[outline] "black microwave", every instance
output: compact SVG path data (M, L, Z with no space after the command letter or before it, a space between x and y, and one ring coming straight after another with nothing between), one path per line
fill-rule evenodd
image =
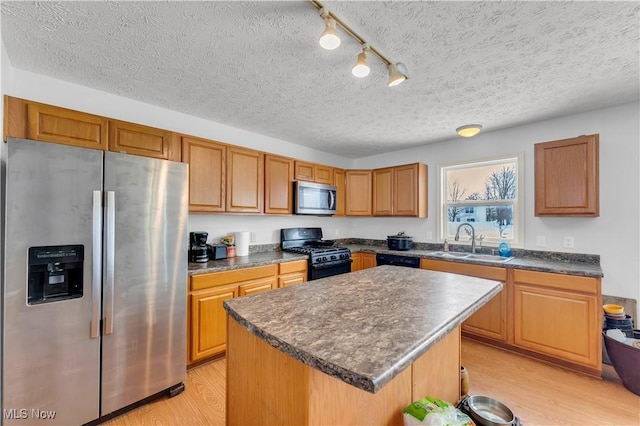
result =
M336 206L337 186L301 181L293 181L294 193L294 214L324 215L332 215L336 213Z

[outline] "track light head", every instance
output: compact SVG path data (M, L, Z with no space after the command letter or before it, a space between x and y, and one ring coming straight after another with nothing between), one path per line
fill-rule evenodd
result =
M336 30L336 23L334 19L330 17L328 13L325 8L320 9L320 14L323 19L325 23L325 29L321 35L319 39L319 43L321 47L327 50L333 50L340 46L341 40Z
M390 87L398 85L403 82L409 78L407 69L405 65L399 62L397 63L391 63L388 67L389 71L389 75L388 86Z
M370 72L370 68L367 62L367 53L369 49L368 44L365 44L361 53L358 54L357 60L352 69L352 74L355 76L360 78L368 76Z

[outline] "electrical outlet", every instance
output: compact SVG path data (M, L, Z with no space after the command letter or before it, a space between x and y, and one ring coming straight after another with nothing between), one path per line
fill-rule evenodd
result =
M563 247L566 248L574 248L574 238L571 236L565 236L563 239Z
M433 241L433 234L432 232L428 232L427 231L426 236L427 241Z
M536 246L539 247L545 247L546 245L546 237L544 236L537 236L536 239Z
M250 235L250 242L256 242L256 236L254 232L251 232Z

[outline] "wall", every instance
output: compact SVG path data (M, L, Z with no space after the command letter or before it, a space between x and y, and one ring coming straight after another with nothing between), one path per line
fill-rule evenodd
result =
M417 241L427 241L427 232L436 235L436 190L438 165L460 161L473 160L520 152L524 153L525 235L525 248L554 251L599 254L605 276L603 280L603 293L631 298L640 299L640 228L639 224L640 194L638 187L640 180L640 104L633 103L492 132L484 132L473 138L458 138L413 149L359 159L355 161L355 168L376 168L418 160L429 165L429 217L425 220L390 221L372 218L358 221L358 225L354 227L354 237L382 238L390 232L403 229ZM534 217L534 143L567 138L594 133L600 134L600 216L596 218L554 217L544 218ZM575 249L562 248L563 236L574 236ZM546 236L546 248L536 247L536 236Z
M3 61L2 72L2 93L189 134L343 168L373 168L419 161L429 165L429 215L428 219L320 218L310 216L276 217L221 215L189 215L189 229L210 232L210 242L230 232L249 230L256 233L256 244L278 243L280 228L303 226L322 226L329 238L357 237L382 239L403 229L418 242L435 242L426 233L436 234L435 186L437 165L461 160L480 159L497 155L524 152L525 164L525 248L564 251L561 240L565 236L573 236L576 242L573 252L599 254L604 272L603 293L640 300L640 260L638 214L640 207L638 188L640 163L639 146L639 103L634 103L492 132L484 132L471 139L458 138L413 149L359 159L354 161L290 143L149 105L129 99L12 68ZM601 215L597 218L537 218L533 216L533 144L590 133L600 133L600 177ZM545 236L547 245L543 249L535 246L536 236ZM2 46L2 59L7 58Z

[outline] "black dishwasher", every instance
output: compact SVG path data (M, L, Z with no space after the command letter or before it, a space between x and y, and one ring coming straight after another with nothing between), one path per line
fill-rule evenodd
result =
M416 257L404 256L390 254L378 253L377 252L376 257L377 266L386 265L391 265L418 268L420 267L420 258Z

